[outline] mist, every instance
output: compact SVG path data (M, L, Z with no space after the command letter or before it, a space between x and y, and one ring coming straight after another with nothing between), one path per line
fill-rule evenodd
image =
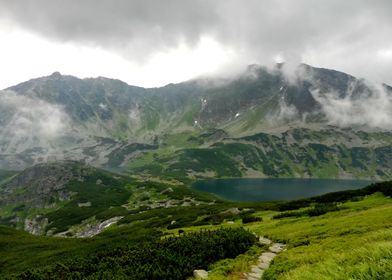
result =
M50 142L61 136L66 134L70 125L70 119L64 111L62 107L58 105L49 104L48 102L41 100L19 95L11 91L4 91L0 93L0 104L2 120L0 127L0 132L3 142L8 142L6 147L11 146L22 148L30 147L32 143L45 146Z
M315 90L311 91L314 98L321 104L323 113L325 114L329 124L341 127L362 127L379 128L388 130L392 129L392 93L387 91L382 85L372 85L371 87L372 91L370 95L364 94L359 96L359 97L348 94L343 98L339 98L337 92L329 92L321 94L319 90Z

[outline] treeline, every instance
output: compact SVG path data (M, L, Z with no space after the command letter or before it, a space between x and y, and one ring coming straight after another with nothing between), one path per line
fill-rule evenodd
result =
M138 245L140 246L118 248L112 251L104 252L90 258L85 258L64 263L56 263L42 269L33 269L18 275L9 277L8 279L41 280L74 279L72 280L85 279L148 279L152 280L159 279L184 279L192 274L193 270L198 269L207 269L208 265L218 260L226 258L232 258L248 250L252 244L256 243L256 237L251 233L241 228L235 229L222 229L214 231L203 231L195 233L181 234L180 237L170 237L157 241Z

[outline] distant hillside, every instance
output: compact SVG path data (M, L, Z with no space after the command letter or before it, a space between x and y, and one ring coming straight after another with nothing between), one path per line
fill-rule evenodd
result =
M250 136L234 138L229 137L219 131L213 131L196 136L184 137L183 143L178 145L185 147L172 152L167 152L167 147L141 154L129 163L130 172L140 172L149 176L158 176L188 180L204 178L227 177L284 177L291 178L295 177L308 178L357 178L384 179L392 177L392 134L388 132L373 132L357 131L350 129L340 129L336 127L327 127L324 129L292 128L286 131L277 133L260 133ZM221 136L211 141L211 135Z
M215 198L211 195L205 194L194 191L185 186L168 183L140 180L98 169L75 162L68 161L36 165L23 171L0 184L0 223L10 225L35 234L46 234L50 235L57 234L69 236L92 236L100 232L111 224L115 223L131 213L151 209L195 205L212 202Z

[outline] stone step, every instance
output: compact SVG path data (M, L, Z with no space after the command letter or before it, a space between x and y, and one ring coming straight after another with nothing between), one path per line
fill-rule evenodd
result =
M258 259L258 264L251 267L251 271L249 273L245 274L245 279L248 280L257 280L261 279L266 269L268 269L272 260L276 257L278 253L282 252L286 247L286 245L281 243L273 243L270 239L263 237L259 237L259 243L265 245L270 245L269 247L269 251L261 254ZM244 278L240 279L244 280Z
M274 253L278 253L282 252L285 248L286 247L285 244L279 243L274 243L273 245L269 247L269 250Z
M251 270L252 273L257 273L258 274L263 272L263 270L256 266L254 266Z
M268 245L272 244L272 241L269 239L264 237L260 237L259 239L259 243L263 244Z
M260 262L262 263L259 263L258 267L263 270L267 270L265 269L269 268L270 264L268 263Z
M252 273L249 273L248 280L249 278L250 277L254 277L252 278L260 279L262 277L263 273L264 272L260 273L256 273L250 272Z

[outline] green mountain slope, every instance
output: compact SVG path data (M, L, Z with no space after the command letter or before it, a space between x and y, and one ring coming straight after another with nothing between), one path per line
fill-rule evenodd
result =
M196 136L191 136L186 140L191 147L183 149L179 147L170 153L164 153L165 145L162 149L141 154L129 162L130 172L142 172L150 176L158 176L176 178L181 178L186 181L201 178L228 177L276 177L357 178L385 179L391 177L392 159L392 134L388 132L372 132L358 131L351 129L340 129L336 127L327 127L318 129L296 128L277 133L259 133L254 135L236 138L232 138L218 131L219 137L211 141L209 137L213 132ZM197 142L197 145L190 145Z
M282 70L283 65L277 65L273 70L252 64L242 73L229 79L210 78L200 79L150 89L130 86L120 81L105 78L81 79L56 73L49 76L31 80L12 87L0 93L0 167L7 169L21 169L39 163L57 160L76 160L119 171L124 169L139 153L160 148L170 139L175 139L186 134L196 136L213 130L220 131L227 137L236 138L254 135L262 132L271 134L282 133L292 128L305 128L315 130L326 128L330 122L337 123L336 119L331 119L331 104L336 101L351 102L356 110L362 109L362 99L372 97L379 101L381 91L387 95L392 94L391 88L385 85L379 89L362 80L341 72L302 65L297 69L295 81L290 80ZM388 129L370 123L354 124L355 130L370 132L388 133ZM300 170L287 170L283 172L263 172L267 177L277 173L318 175L306 166ZM202 146L206 139L201 142L193 141L185 142L181 148ZM347 138L336 145L352 146ZM359 176L360 172L354 172L352 166L347 171L352 176ZM267 163L270 169L276 169L276 165ZM218 142L218 139L210 139L206 142ZM287 169L284 165L280 164L277 168ZM369 142L367 148L374 149ZM381 177L387 174L376 174Z

